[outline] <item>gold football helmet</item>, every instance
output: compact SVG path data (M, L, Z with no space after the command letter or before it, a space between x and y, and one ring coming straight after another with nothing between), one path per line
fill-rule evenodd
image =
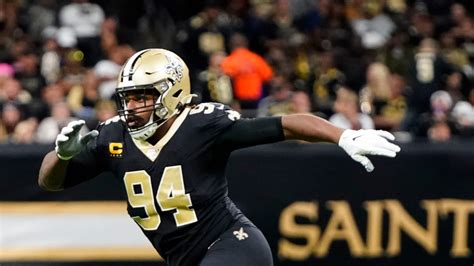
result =
M154 111L149 120L145 125L136 128L132 128L127 125L131 136L136 139L146 139L153 135L159 127L171 117L181 111L185 105L190 103L193 96L190 93L190 80L188 68L182 59L174 53L164 49L147 49L138 52L131 56L123 66L118 79L116 92L118 104L118 112L120 116L124 121L128 121L128 115L134 112L139 112L144 111L143 106L134 110L127 109L127 105L126 96L132 93L152 94L156 99L153 107ZM147 112L151 109L145 108Z

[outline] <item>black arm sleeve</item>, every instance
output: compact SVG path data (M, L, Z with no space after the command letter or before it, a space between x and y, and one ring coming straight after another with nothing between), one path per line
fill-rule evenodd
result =
M66 178L64 184L64 188L69 188L86 181L91 179L95 177L104 171L103 161L99 155L98 157L96 148L97 144L97 139L95 139L89 143L83 151L73 158L71 160L68 165L66 174Z
M229 129L219 136L215 143L220 149L227 151L263 144L273 143L285 140L281 119L281 117L263 117L265 118L243 119L237 121L230 126Z

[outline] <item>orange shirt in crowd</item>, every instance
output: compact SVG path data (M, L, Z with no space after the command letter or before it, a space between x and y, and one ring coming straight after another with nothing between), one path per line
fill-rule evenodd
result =
M222 61L221 66L222 70L233 79L234 95L236 99L241 100L255 101L260 99L262 96L262 83L267 81L272 77L273 73L271 68L262 57L244 48L236 49Z

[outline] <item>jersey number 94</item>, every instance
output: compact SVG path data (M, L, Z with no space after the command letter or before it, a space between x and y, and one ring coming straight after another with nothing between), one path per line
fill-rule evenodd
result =
M143 229L148 231L157 229L161 223L161 219L157 211L155 203L155 199L162 211L175 211L173 215L177 226L181 226L193 223L197 221L197 217L195 212L192 208L192 203L190 195L185 193L185 190L181 166L171 166L165 168L158 189L156 196L154 198L150 175L145 170L127 172L124 177L124 181L129 203L134 208L144 208L147 217L144 218L139 216L132 217ZM140 186L140 190L135 190L136 186Z

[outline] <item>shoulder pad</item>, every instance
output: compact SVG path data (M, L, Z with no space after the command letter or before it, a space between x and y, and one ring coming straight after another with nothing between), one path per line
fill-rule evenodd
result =
M105 121L100 123L100 127L101 126L107 125L111 123L118 122L121 120L120 116L116 115L118 116L115 116Z
M102 122L97 126L97 130L101 131L104 127L108 126L117 125L122 125L122 123L117 123L121 121L122 121L121 117L117 115L107 120Z
M208 115L212 114L217 115L221 113L225 113L230 120L234 121L240 119L240 113L237 112L231 109L227 106L223 104L219 103L209 102L211 103L202 103L195 106L190 110L189 115L193 115L203 113L201 114Z

